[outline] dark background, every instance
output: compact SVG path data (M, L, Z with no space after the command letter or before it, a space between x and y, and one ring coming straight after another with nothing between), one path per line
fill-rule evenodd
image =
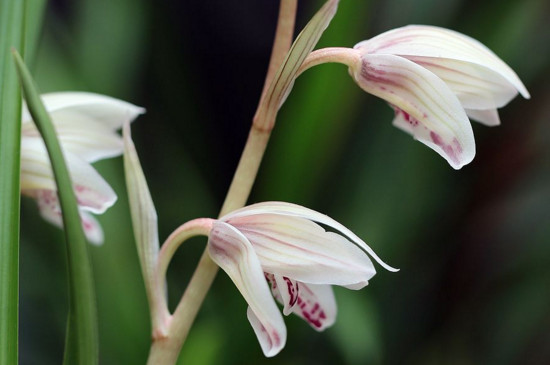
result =
M492 128L474 124L478 152L474 162L457 172L432 151L390 125L394 112L382 101L359 90L342 65L321 65L301 76L281 111L250 201L281 200L293 202L327 213L364 238L383 259L402 270L396 274L380 270L367 288L358 292L336 288L340 316L334 327L318 334L296 317L287 317L288 337L287 347L275 358L266 360L246 319L246 304L225 274L219 274L183 350L180 363L195 364L542 364L550 363L550 92L550 2L542 0L448 0L396 0L376 1L342 0L337 14L318 46L351 46L386 30L409 24L429 24L447 27L477 38L493 50L518 73L532 95L531 101L517 98L501 111L502 126ZM278 1L226 1L69 0L49 2L33 71L43 91L82 90L111 95L147 108L147 113L132 124L134 138L158 213L161 242L175 227L192 218L217 216L246 139L265 76L277 15ZM101 364L145 364L150 342L148 310L129 219L121 157L95 164L119 194L119 202L100 218L107 236L103 247L90 247L95 271L100 322ZM24 198L22 211L21 268L21 364L60 364L62 356L67 304L64 243L61 231L40 220L34 201ZM168 271L171 306L176 305L206 243L196 238L178 252ZM302 0L299 5L297 26L300 30L323 2Z

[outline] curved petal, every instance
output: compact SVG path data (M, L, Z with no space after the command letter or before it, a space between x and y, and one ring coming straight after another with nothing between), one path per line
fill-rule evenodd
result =
M215 221L208 242L208 251L212 260L224 270L234 283L249 305L248 318L260 343L265 356L270 357L275 355L284 347L286 340L286 328L282 317L272 297L259 260L247 238L233 227L220 221Z
M71 153L64 153L66 161L73 182L78 203L80 208L93 213L101 214L116 202L117 197L113 190L91 165ZM56 191L56 187L47 153L43 141L38 138L26 137L22 139L21 150L21 189L29 191L32 190L49 190Z
M30 195L35 198L38 204L40 214L44 220L60 228L63 228L63 221L60 206L56 192L52 190L36 190L28 192L24 191L24 193ZM80 216L85 234L89 242L96 245L101 245L104 241L104 235L100 224L93 216L83 211L80 211Z
M233 220L244 217L268 214L274 214L292 217L299 217L323 224L341 233L347 237L360 247L379 263L383 267L387 270L395 272L399 270L384 263L368 245L350 230L338 222L326 215L305 207L291 203L272 201L253 204L243 208L234 211L220 218L220 220L225 221Z
M104 234L101 226L95 217L87 212L81 210L80 214L84 231L86 236L90 243L97 245L103 244L104 240Z
M410 25L383 33L371 39L358 43L354 48L359 49L366 54L389 54L405 56L416 56L440 58L445 58L473 63L495 71L507 80L526 98L530 97L529 93L515 72L487 47L475 39L454 31L434 26L416 25Z
M458 169L472 161L475 154L475 143L472 128L465 112L458 99L444 82L431 72L413 62L401 57L392 55L369 55L362 56L363 62L361 69L351 69L353 76L361 88L367 92L384 99L396 108L404 112L404 120L410 124L409 132L418 140L431 148L445 158L453 168Z
M405 57L429 70L443 80L458 98L464 108L481 109L500 108L510 102L518 93L514 86L498 73L483 66L467 62L444 58L409 56Z
M466 109L466 112L469 118L488 126L495 126L500 125L500 120L497 109L475 110L477 109Z
M329 285L321 285L307 284L300 282L298 283L299 293L297 304L293 308L293 313L304 319L306 321L317 331L321 331L335 323L337 312L337 307L332 287Z
M331 232L326 232L322 227L308 219L277 214L261 214L250 216L236 217L223 220L240 231L251 243L260 260L264 271L280 274L282 276L309 283L343 285L361 284L366 285L376 272L372 263L367 255L354 244L341 235Z
M280 275L269 273L265 273L266 278L271 285L273 295L284 307L283 313L287 315L294 313L306 321L317 331L321 331L330 326L335 322L337 310L336 303L331 285L322 285L308 284L287 278Z
M291 313L293 308L297 303L299 290L297 281L281 275L272 273L267 273L266 271L265 276L266 280L271 284L271 290L272 294L283 306L283 314L287 315Z
M134 119L139 115L144 113L145 109L115 98L99 94L84 92L56 92L41 95L42 99L47 111L51 114L54 124L57 116L67 112L81 116L85 116L98 121L113 130L120 129L125 121L130 121ZM25 105L23 107L22 119L23 123L31 121L32 119Z
M118 156L122 153L123 144L120 136L110 128L99 121L86 115L81 115L71 111L66 111L63 113L56 113L54 121L56 132L63 150L74 154L88 162L94 162L106 158ZM22 134L27 137L40 137L39 133L33 123L25 123L22 128Z

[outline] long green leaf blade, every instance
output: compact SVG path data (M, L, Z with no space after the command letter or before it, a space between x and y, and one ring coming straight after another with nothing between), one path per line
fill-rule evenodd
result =
M64 364L98 364L98 344L96 302L91 266L86 239L82 227L73 187L61 148L54 127L42 102L37 88L29 72L18 53L13 52L23 92L28 108L39 131L46 145L56 181L63 219L67 250L69 291L69 314L66 337L66 343Z
M19 278L19 223L20 201L20 187L21 101L15 68L10 58L10 48L14 46L23 47L24 7L24 1L14 0L1 0L0 5L0 162L0 262L0 364L18 364L18 300Z

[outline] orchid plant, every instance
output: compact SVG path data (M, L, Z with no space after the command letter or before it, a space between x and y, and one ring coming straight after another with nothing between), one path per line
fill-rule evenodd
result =
M134 233L151 315L152 339L149 364L175 364L196 315L219 268L227 274L248 304L247 316L265 356L276 356L286 343L287 331L277 303L281 303L283 315L296 314L319 332L329 327L336 321L337 306L332 287L336 285L355 290L364 288L377 272L372 260L390 272L398 271L380 259L369 245L345 226L326 215L304 207L284 202L264 202L245 206L280 108L288 97L297 78L306 70L323 63L336 62L347 66L351 76L361 89L386 101L395 112L393 124L438 153L456 170L469 163L475 156L475 144L470 119L492 126L500 124L497 109L505 105L519 93L527 99L530 95L515 72L483 44L465 35L439 27L414 25L392 30L348 48L335 47L313 50L337 10L339 0L328 0L293 41L297 0L282 0L271 60L260 101L241 160L218 218L197 218L181 225L159 246L157 215L130 133L130 122L145 112L143 108L105 96L87 93L59 93L43 95L42 100L56 130L78 205L79 219L89 242L97 244L104 242L100 224L88 213L101 214L115 202L117 197L109 185L89 164L124 153L124 165ZM53 174L42 138L31 120L41 119L30 104L22 110L21 169L21 192L36 199L42 218L58 226L63 227L62 215ZM167 268L179 246L189 238L198 235L208 237L205 251L189 285L173 313L168 308L165 285ZM122 139L115 131L124 128Z

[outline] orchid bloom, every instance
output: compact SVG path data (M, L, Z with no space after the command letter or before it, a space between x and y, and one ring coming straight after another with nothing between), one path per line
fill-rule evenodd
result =
M397 271L383 262L365 242L343 225L323 214L294 204L279 202L267 202L251 205L232 212L218 219L201 218L190 221L182 225L173 232L159 249L157 214L131 137L129 123L123 126L125 172L133 227L151 314L152 328L152 337L160 341L174 335L172 331L175 318L168 310L165 287L167 268L178 247L189 238L198 235L208 236L207 251L212 260L227 273L249 305L247 315L265 355L271 357L279 353L286 343L286 328L281 314L273 297L283 305L283 314L294 313L308 322L314 329L321 331L334 323L337 310L331 285L337 285L356 290L363 288L377 272L368 255L389 271ZM181 313L179 304L174 313ZM322 226L330 228L333 232L326 231Z
M340 62L349 66L351 75L362 89L387 101L395 111L394 125L410 134L445 158L453 168L458 169L472 161L475 154L475 141L468 117L489 126L500 125L497 109L504 106L519 93L526 98L531 97L514 71L489 49L478 41L460 33L439 27L412 25L388 31L358 44L353 48L327 48L313 52L302 66L303 70L323 62Z
M286 339L286 328L272 295L283 305L283 314L294 313L309 323L315 330L320 331L334 323L337 309L331 284L357 290L366 286L376 271L367 253L388 270L397 271L381 261L367 244L341 224L325 215L297 205L280 202L266 202L245 207L212 222L209 234L208 249L211 257L230 277L249 305L247 315L266 357L274 356L284 347ZM327 232L318 222L338 232Z
M144 109L123 101L102 95L80 92L61 92L42 95L42 99L56 129L74 185L84 230L89 241L100 245L103 241L103 232L98 222L90 213L101 214L114 204L117 198L116 194L108 184L90 164L101 159L117 156L122 153L123 141L116 131L124 122L133 120L140 114L144 113ZM25 105L22 114L21 168L21 192L36 199L41 216L47 221L62 228L62 218L58 200L56 186L45 145L39 134Z

